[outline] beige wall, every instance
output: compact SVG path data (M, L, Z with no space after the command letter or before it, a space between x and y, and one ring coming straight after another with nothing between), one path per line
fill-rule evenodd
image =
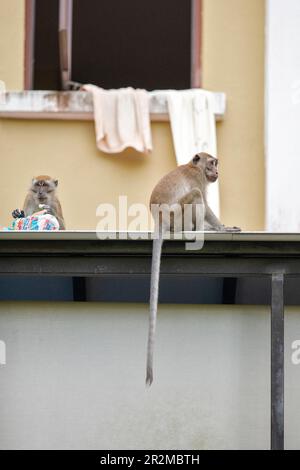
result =
M81 122L59 122L17 121L1 120L0 125L0 149L1 159L0 192L2 203L0 209L0 224L10 224L10 211L23 203L24 193L33 174L44 173L54 175L60 180L60 192L68 228L87 228L94 229L96 224L95 209L100 202L117 202L119 194L127 194L130 202L148 202L151 189L163 174L176 166L169 124L153 123L154 152L149 156L139 155L130 150L121 155L108 156L96 151L93 123ZM203 84L205 88L227 92L228 110L224 122L218 125L218 144L221 163L221 217L225 223L239 225L246 229L263 229L264 225L263 93L264 83L264 0L204 0L203 25ZM21 50L24 44L23 35L23 1L10 1L3 2L0 20L0 36L1 70L9 88L19 88L23 77Z
M0 192L4 201L0 208L0 224L9 223L11 209L22 204L25 191L33 174L49 174L58 177L60 184L60 193L68 228L95 229L97 221L95 211L99 203L106 202L117 204L119 195L127 195L129 203L143 202L147 204L152 188L160 175L169 171L175 164L170 131L168 124L153 124L154 153L149 156L140 155L130 150L121 155L108 156L96 150L93 123L82 122L26 121L13 121L5 120L0 122L0 146L3 157L1 161ZM13 191L10 189L13 181Z
M16 90L22 90L23 86L24 56L24 31L25 21L24 17L25 9L25 4L24 0L1 0L0 5L0 80L4 81L7 89Z
M221 163L221 176L220 180L221 192L221 212L225 223L229 224L236 223L246 229L264 229L264 223L264 113L264 46L265 0L204 0L203 41L203 86L209 89L227 92L228 110L224 121L218 125L218 151Z

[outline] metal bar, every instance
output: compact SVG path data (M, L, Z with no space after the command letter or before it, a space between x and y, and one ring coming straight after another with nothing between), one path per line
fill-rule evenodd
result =
M272 274L272 288L271 311L271 450L284 450L284 294L283 290L284 286L284 274Z
M87 299L86 286L86 278L84 277L74 277L72 278L73 290L73 300L76 301L86 301Z
M81 233L63 232L29 232L7 231L0 234L0 256L25 255L35 256L61 254L73 254L80 255L93 254L116 255L120 256L127 255L132 256L141 255L152 256L152 241L147 239L135 240L125 240L117 239L97 240L95 232L87 233L83 239ZM265 259L266 262L275 258L280 259L288 266L294 259L300 259L300 235L298 241L288 237L286 241L278 240L267 240L262 242L255 239L246 241L223 239L224 235L220 235L218 240L216 235L210 234L213 238L206 238L202 251L185 251L185 241L165 241L163 250L162 257L179 256L189 259L194 258L202 259L206 257L234 259L238 258Z
M138 275L150 273L151 257L138 255L132 256L127 255L103 256L92 254L84 254L64 256L52 255L27 256L0 256L0 274L6 275L13 274L49 275L76 276L123 274ZM300 276L300 259L292 259L288 261L276 259L272 260L248 258L191 258L176 256L162 257L161 273L173 275L195 275L225 277L260 276L269 276L273 273L285 271L287 275Z
M223 283L222 303L225 305L231 305L235 304L237 285L237 278L235 277L227 277L229 278L224 278Z

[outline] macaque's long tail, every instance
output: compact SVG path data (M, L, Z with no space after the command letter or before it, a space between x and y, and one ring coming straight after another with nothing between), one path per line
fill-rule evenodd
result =
M156 327L157 309L158 304L159 284L160 272L161 256L163 241L163 235L160 233L158 238L153 239L152 263L151 272L150 302L149 323L148 338L147 357L146 380L146 385L149 386L152 384L153 378L153 365L154 343L155 331Z

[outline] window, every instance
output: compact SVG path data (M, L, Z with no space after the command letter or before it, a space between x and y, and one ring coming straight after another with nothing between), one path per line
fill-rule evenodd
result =
M27 0L26 15L26 61L25 80L27 89L56 89L67 88L67 80L83 83L93 83L106 88L116 88L127 86L145 88L149 90L173 88L181 89L200 86L201 0L125 0L87 0Z

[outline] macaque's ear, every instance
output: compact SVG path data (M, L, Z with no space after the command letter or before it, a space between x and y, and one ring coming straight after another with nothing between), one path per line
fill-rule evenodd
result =
M200 157L199 154L196 154L193 158L193 163L196 164L200 161Z
M54 183L57 188L58 185L58 180L54 180Z

